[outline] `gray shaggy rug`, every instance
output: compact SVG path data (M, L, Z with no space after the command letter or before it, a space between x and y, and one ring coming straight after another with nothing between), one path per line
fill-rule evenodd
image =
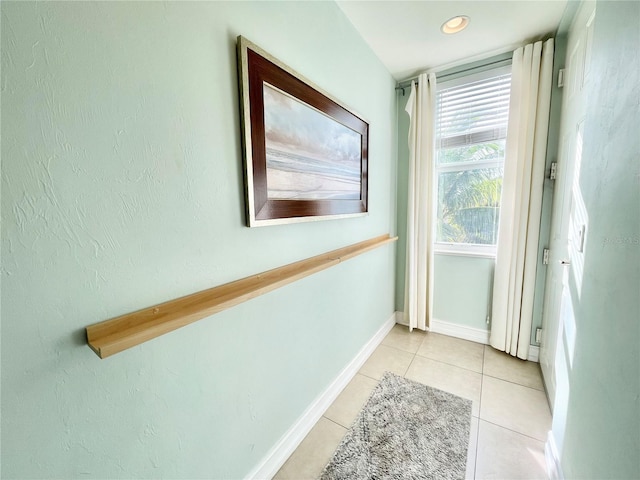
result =
M425 480L430 479L464 479L465 475L471 415L471 401L425 385L417 383L387 372L378 385L348 431L321 475L320 480L401 479Z

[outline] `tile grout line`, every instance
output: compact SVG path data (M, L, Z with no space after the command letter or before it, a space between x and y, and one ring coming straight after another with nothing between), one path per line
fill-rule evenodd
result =
M482 370L481 372L456 364L447 362L440 359L427 356L419 353L422 346L428 337L428 335L424 335L424 338L420 345L415 352L410 351L393 345L385 344L384 341L381 344L399 351L423 358L459 368L476 373L482 374ZM485 345L480 343L461 339L460 340L474 344L480 345L484 347ZM483 360L484 358L484 348L483 349ZM457 337L449 337L452 338L457 339ZM440 335L439 333L434 335Z
M358 372L357 374L359 374L365 377L373 380L379 383L381 380L381 378L376 378L366 374L359 371Z
M483 373L483 376L486 376L495 379L499 380L516 385L526 388L544 393L544 389L540 389L519 383L499 377L492 375Z
M481 374L483 373L478 371L455 364L443 361L435 358L429 357L416 353L415 356L418 356L425 359L437 362L443 364L463 369L474 373Z
M547 440L542 440L512 429L504 426L485 419L479 418L479 420L492 425L508 431L528 438L544 444Z
M423 338L415 352L414 351L413 356L403 376L404 378L408 378L406 376L408 372L415 360L418 355L418 353L424 344L427 339L428 338L426 332L423 336Z
M323 415L322 417L336 425L344 429L345 429L345 434L349 429L351 427L346 427L343 425Z
M406 376L413 363L415 360L416 354L413 354L412 358L402 376L403 378L407 378Z
M485 358L486 346L482 351L481 378L480 397L479 401L478 420L478 426L476 434L476 446L474 466L473 478L476 479L477 473L477 467L479 452L479 442L480 420L482 404L482 392L484 380L484 362Z
M444 361L440 359L434 358L419 354L420 346L415 353L392 345L381 343L381 345L400 351L404 353L408 353L414 356L414 359L417 355L421 358L437 362L443 364L459 368L475 373L482 374L482 373L472 369L455 364ZM483 352L483 359L484 357L484 350ZM474 341L470 343L475 343Z
M416 355L416 352L414 352L404 349L397 347L393 345L385 344L384 341L378 346L384 346L390 348L392 348L399 351L413 355Z

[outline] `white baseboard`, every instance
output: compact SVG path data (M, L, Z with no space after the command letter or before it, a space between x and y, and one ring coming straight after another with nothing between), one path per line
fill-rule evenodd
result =
M408 324L405 320L404 316L404 312L396 311L395 314L396 323L401 325L408 326Z
M456 324L435 319L431 319L429 331L467 340L473 341L478 343L487 344L489 343L489 332L485 330L475 328ZM407 326L409 325L405 320L403 312L396 312L396 323Z
M436 319L432 319L429 331L446 335L458 338L488 345L490 332L486 330L461 325ZM528 361L539 363L539 346L529 345ZM396 323L407 326L408 325L404 318L403 312L396 312Z
M545 458L547 469L547 473L550 480L564 480L564 476L562 470L556 443L552 431L548 431L548 440L545 444Z
M446 335L483 344L489 344L489 331L457 324L436 319L431 319L430 326L430 331L432 332Z
M278 471L337 397L347 385L396 323L396 314L393 314L364 346L353 359L340 373L324 392L317 397L292 426L271 449L259 463L248 474L244 479L271 479Z

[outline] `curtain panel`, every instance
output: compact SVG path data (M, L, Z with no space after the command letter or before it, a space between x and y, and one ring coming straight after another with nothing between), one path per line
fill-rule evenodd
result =
M435 141L436 76L432 73L419 75L418 89L413 81L411 91L405 110L410 116L409 139L409 169L407 223L407 240L404 318L410 329L417 328L421 330L428 330L431 316L433 292L433 224L434 210L432 202L434 183Z
M546 154L553 66L554 40L550 39L544 42L537 42L515 50L513 55L511 92L505 156L505 162L499 226L497 254L494 279L490 343L493 347L523 359L527 359L530 345L534 293Z

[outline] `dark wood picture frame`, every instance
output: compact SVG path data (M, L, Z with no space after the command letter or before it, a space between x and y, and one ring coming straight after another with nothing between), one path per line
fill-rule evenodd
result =
M359 216L368 214L368 123L321 89L240 35L237 40L242 132L245 178L247 223L249 227ZM268 176L265 122L265 91L267 96L276 95L305 111L307 116L325 123L330 129L324 134L330 137L336 129L343 133L341 137L349 137L349 162L343 171L349 171L349 181L341 177L337 183L330 179L326 182L351 190L334 194L313 193L317 198L283 198L271 196L267 180ZM291 126L294 133L284 132L284 136L296 137L304 152L309 151L296 134L300 131L313 131L315 125L304 125L297 116L296 119L283 119L282 124ZM340 165L337 160L323 160L318 153L311 161L328 170L327 165ZM286 153L288 165L294 164L294 170L307 168L305 162L295 163L297 157L295 151L292 155ZM313 178L313 171L295 173L301 177L292 177L284 173L284 182L297 183L291 178ZM334 155L332 145L322 144L330 155ZM340 150L339 138L335 138L336 151ZM269 111L268 115L270 119L280 111ZM299 187L291 185L294 190Z

